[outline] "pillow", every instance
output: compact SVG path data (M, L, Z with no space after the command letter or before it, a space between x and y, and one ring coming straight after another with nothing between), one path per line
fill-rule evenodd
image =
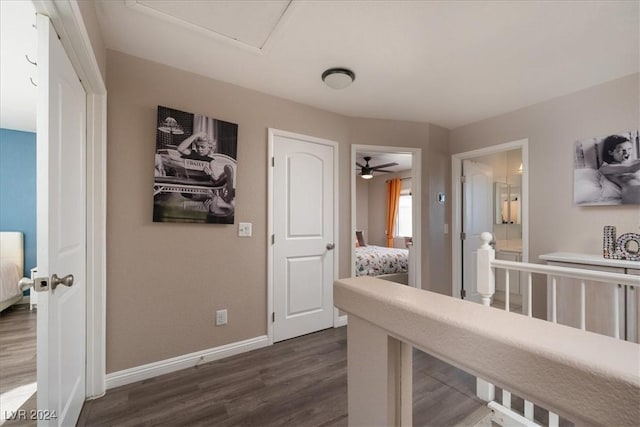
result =
M363 246L361 247L367 246L364 240L363 233L363 231L361 230L357 230L356 232L357 246Z
M601 200L602 186L601 188L600 179L601 175L598 170L589 168L574 169L574 203L578 204L578 205L586 203L594 203Z
M617 202L619 203L621 199L621 188L609 180L596 169L586 168L574 170L574 201L576 205L587 204L609 204Z

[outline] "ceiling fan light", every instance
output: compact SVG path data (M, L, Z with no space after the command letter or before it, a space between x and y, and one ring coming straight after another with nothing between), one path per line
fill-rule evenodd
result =
M322 79L325 84L331 88L336 89L343 89L349 86L355 79L355 73L345 68L332 68L328 69L322 73Z
M372 172L373 172L371 168L364 166L366 167L362 167L361 172L361 177L364 179L371 179L373 176ZM367 164L368 166L368 162L367 160Z

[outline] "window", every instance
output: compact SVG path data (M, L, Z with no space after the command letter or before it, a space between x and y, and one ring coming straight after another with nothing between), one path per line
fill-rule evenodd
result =
M398 210L396 221L396 229L394 234L399 237L412 237L412 197L410 192L400 195Z

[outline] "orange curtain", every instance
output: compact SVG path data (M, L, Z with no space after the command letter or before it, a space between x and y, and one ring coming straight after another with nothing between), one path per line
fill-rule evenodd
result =
M386 181L387 189L387 219L386 223L387 227L387 247L393 247L395 220L397 215L401 188L401 180L397 178Z

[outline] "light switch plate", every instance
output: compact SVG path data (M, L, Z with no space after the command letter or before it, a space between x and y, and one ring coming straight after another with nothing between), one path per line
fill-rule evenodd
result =
M224 310L220 310L216 311L216 326L220 326L228 324L227 323L227 309L222 309Z
M241 223L243 222L239 223L238 232L238 236L243 237L251 237L252 233L252 223Z

